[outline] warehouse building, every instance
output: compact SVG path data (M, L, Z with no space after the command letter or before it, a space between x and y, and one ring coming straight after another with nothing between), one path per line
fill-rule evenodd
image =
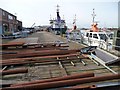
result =
M22 29L22 22L18 20L17 21L17 16L14 15L8 12L7 11L0 8L0 34L3 35L10 34L14 32L21 31Z

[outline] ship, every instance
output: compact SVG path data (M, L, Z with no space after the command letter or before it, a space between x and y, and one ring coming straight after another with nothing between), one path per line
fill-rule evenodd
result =
M57 11L56 9L57 18L53 19L55 18L51 19L51 17L49 21L50 21L50 25L51 29L56 35L60 35L61 34L62 35L63 33L64 35L67 29L66 23L64 19L61 19L59 12L59 5L57 5Z
M84 34L82 34L83 39L83 43L89 46L96 46L102 49L109 50L107 49L112 49L113 39L114 32L112 32L108 30L100 30L98 27L98 22L95 21L95 17L96 15L94 10L96 9L93 9L93 14L92 12L93 19L91 27L89 30L85 30Z

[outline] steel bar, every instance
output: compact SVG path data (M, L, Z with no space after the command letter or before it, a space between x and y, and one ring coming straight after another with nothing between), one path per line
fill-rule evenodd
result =
M85 89L92 88L96 88L96 85L75 85L77 86L73 86L72 88L81 89Z
M11 42L4 44L0 44L0 48L1 46L4 50L5 49L9 47L13 47L22 46L26 43L24 42Z
M15 86L19 86L33 84L41 83L48 82L59 81L72 79L83 78L90 77L94 77L94 73L90 72L88 73L82 73L76 74L65 76L53 78L49 79L41 80L34 81L26 83L24 83L16 84L10 85L14 87Z
M23 73L27 73L28 71L28 69L23 68L19 68L19 69L7 70L5 70L1 72L0 73L2 73L2 75L3 75L16 74Z
M80 58L84 59L84 57L77 54L67 54L65 55L61 55L47 56L36 57L30 58L22 58L10 59L4 60L3 63L6 62L17 61L21 60L22 61L30 61L42 59L57 59L55 58L63 59L67 59L64 57L68 56L72 58L74 58L75 57L76 59L76 55L80 56ZM10 60L12 61L9 61Z
M58 58L56 57L63 58L68 56L71 57L77 57L78 54L69 54L67 55L63 55L49 56L38 57L32 58L23 58L11 59L5 60L1 62L0 63L3 65L1 66L10 65L14 65L16 64L14 63L19 64L23 62L23 65L25 61L29 63L36 60L36 62L42 62L44 62L38 59L42 59L53 58ZM81 56L79 57L83 59L85 57ZM68 58L68 60L69 60L69 59ZM39 60L40 61L38 61L38 60Z
M93 88L97 88L96 87L95 85L76 85L78 86L74 86L65 88L56 89L59 90L88 90Z
M21 60L21 61L25 61L25 60L35 60L35 59L50 59L50 58L55 58L56 59L58 57L58 58L64 58L64 57L68 57L69 56L69 57L76 57L79 56L80 58L84 58L84 56L78 54L54 55L54 56L40 56L40 57L30 57L30 58L15 58L15 59L6 59L6 60L0 62L1 64L5 62L18 61ZM2 62L2 63L1 63Z
M59 49L57 50L63 49L68 47L70 46L53 46L49 47L33 47L21 48L17 48L13 49L12 47L12 50L20 50L20 49L23 50L31 50L31 49L36 51L45 50L50 50ZM6 50L11 50L10 48Z
M63 61L67 61L76 60L78 58L74 58L70 59L66 59L54 60L33 60L35 59L31 60L33 59L26 61L28 60L22 61L23 60L19 61L17 60L16 62L15 60L10 62L6 62L2 63L2 67L3 66L7 65L5 66L13 65L19 65L26 64L35 63L39 63L52 62Z
M4 47L4 46L8 47L6 46L17 46L22 45L26 42L11 42L4 44L0 44L0 46Z
M36 89L34 90L41 89L45 89L56 88L60 87L71 86L72 85L73 86L74 85L87 83L96 82L109 80L120 79L120 74L112 74L114 75L109 75L94 77L83 78L81 79L82 78L78 79L79 78L75 79L65 80L60 81L48 82L42 83L32 84L21 86L11 87L7 87L0 90L23 90L23 89L27 90L31 90Z
M64 61L69 61L74 59L75 60L78 58L73 58L71 59L66 59L54 60L36 60L26 61L28 60L24 61L20 61L16 62L18 61L13 62L15 61L9 62L7 62L2 64L3 66L6 65L18 65L25 64L36 63L40 63L51 62Z
M4 55L5 53L5 55L8 54L17 54L17 52L1 52L0 54Z
M12 54L6 55L1 56L4 58L6 58L4 57L9 58L16 58L29 57L43 56L59 55L63 55L71 53L76 53L80 51L78 50L50 50L48 51L44 51L40 52L42 51L36 52L31 52L27 53L29 52L25 53L27 52L23 53L15 54L10 55Z

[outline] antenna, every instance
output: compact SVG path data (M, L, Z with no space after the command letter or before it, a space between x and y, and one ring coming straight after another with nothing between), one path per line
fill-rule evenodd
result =
M73 20L73 24L77 25L76 24L76 15L75 13L75 18Z
M57 6L57 12L59 12L59 7L61 6L57 5L56 8Z
M63 21L64 19L64 14L63 16Z
M50 21L51 19L51 13L50 15Z
M96 15L94 10L95 10L93 7L93 12L92 16L93 18L93 24L95 21L94 20Z

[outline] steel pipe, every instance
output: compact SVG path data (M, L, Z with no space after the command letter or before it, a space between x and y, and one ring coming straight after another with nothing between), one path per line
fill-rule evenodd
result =
M20 65L34 63L39 63L52 62L65 61L70 61L74 59L75 60L78 58L72 58L70 59L66 59L54 60L37 60L25 61L20 61L16 62L18 61L13 62L15 61L3 63L2 66L6 66L15 65Z
M96 87L95 85L76 85L78 86L74 86L65 88L56 89L59 90L88 90L93 88L97 88Z
M34 90L45 89L56 88L61 87L74 85L86 83L96 82L110 80L116 79L120 79L120 74L116 74L118 75L114 74L112 75L108 75L95 77L81 78L83 79L79 78L81 79L76 78L78 79L64 80L60 81L48 82L43 83L31 84L23 86L9 87L1 89L4 90L24 90L22 89L27 90L31 90L36 89Z
M4 58L16 58L29 57L41 56L45 56L58 55L63 55L72 53L76 53L80 51L78 50L50 50L48 51L44 51L40 52L42 51L37 52L39 51L33 52L29 52L25 53L27 52L24 53L12 54L8 54L1 56Z
M1 62L0 62L2 66L9 65L21 64L25 64L33 62L31 63L35 63L39 62L37 63L48 62L46 61L50 62L51 61L52 62L57 60L52 60L54 61L50 60L38 60L41 59L54 58L58 58L56 57L63 58L68 56L71 57L75 57L71 59L77 59L77 57L76 56L80 54L68 54L66 55L62 55L48 56L37 57L31 58L22 58L12 59L8 59ZM66 60L72 60L70 59L60 59L61 61ZM84 59L84 57L82 56L79 57L82 59Z
M4 44L0 44L0 48L1 46L4 50L5 49L9 47L12 47L23 46L25 42L11 42Z
M19 68L19 69L8 70L4 70L1 72L0 73L2 73L2 75L4 75L15 74L24 73L28 73L28 69L23 68Z
M80 78L93 77L94 77L94 73L90 72L88 73L83 73L70 75L61 77L51 78L52 79L39 80L26 83L16 84L11 85L12 87L17 86L27 85L32 84L42 83L49 82L59 81L66 80L75 79Z

